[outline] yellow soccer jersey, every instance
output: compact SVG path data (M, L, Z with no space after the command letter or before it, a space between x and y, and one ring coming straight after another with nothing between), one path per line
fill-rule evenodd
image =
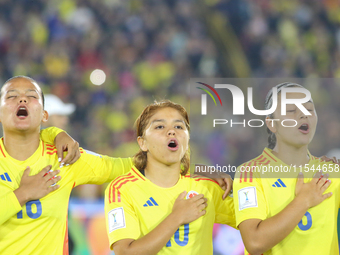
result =
M189 178L191 175L181 176L177 184L170 188L161 188L144 177L134 166L129 173L116 179L109 184L105 193L105 209L107 228L110 245L122 239L136 239L140 238L148 233L153 229L171 213L173 205L180 193L187 191L187 198L193 195L202 193L207 199L206 215L203 216L189 224L182 225L171 238L166 245L158 254L184 254L206 255L213 253L212 240L213 223L227 224L235 228L235 220L233 200L229 197L223 201L222 199L223 191L216 182L210 179L202 177Z
M54 140L58 134L65 131L56 127L47 127L49 128L42 129L40 132L40 136L41 140L42 140L47 143L54 144Z
M291 168L273 155L270 149L266 148L259 157L245 163L238 168L234 182L234 201L237 227L242 222L248 219L259 219L264 220L277 214L285 208L295 197L295 188L297 179L291 177L295 175L297 177L300 167L296 169L297 173L289 176L292 178L282 178L278 175L274 178L268 174L259 171L264 165L268 166L277 167L285 166L293 172L295 167ZM310 160L307 167L301 168L305 178L305 182L309 182L318 169L326 170L330 173L331 185L325 192L333 192L333 195L318 205L309 209L294 230L282 241L271 249L264 253L264 255L278 255L297 254L301 255L320 254L339 254L337 232L337 218L340 201L339 186L339 178L333 178L337 172L337 177L339 177L339 166L325 162L309 154ZM252 171L240 171L242 168L246 170L252 169ZM281 173L282 177L286 173Z
M62 178L58 183L60 188L44 197L38 200L27 202L22 208L13 192L18 187L23 173L26 167L30 165L31 171L30 175L34 175L41 171L46 165L52 165L52 170L59 169L58 159L55 146L46 143L41 140L39 147L31 157L24 161L19 161L10 157L6 151L1 138L0 143L0 201L2 205L0 212L0 253L11 255L57 255L68 254L67 235L67 214L69 198L73 187L86 183L99 184L108 182L117 177L128 172L131 169L132 163L131 159L112 158L96 154L80 149L81 155L80 159L75 163L66 167L61 168L60 174Z

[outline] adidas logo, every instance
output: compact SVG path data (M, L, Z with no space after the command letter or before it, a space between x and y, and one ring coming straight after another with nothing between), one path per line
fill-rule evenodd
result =
M151 197L150 197L143 206L145 207L152 206L158 206L157 202Z
M276 187L287 187L281 179L279 179L271 186Z
M12 181L7 172L5 173L0 175L1 180L5 181L12 182Z

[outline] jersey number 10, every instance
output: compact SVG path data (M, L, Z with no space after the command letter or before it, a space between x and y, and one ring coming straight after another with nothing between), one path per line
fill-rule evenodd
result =
M176 243L180 246L186 246L188 244L189 238L188 239L189 231L189 224L185 224L184 227L184 236L183 241L180 240L179 227L177 230L174 235L174 239ZM166 247L170 247L172 246L171 241L172 240L169 240L166 245Z
M32 219L36 219L40 217L42 213L42 208L40 200L34 200L26 203L26 210L28 217L30 217ZM23 212L21 209L21 211L17 213L17 219L22 219L23 217ZM32 210L32 206L35 205L36 205L36 210L35 214Z

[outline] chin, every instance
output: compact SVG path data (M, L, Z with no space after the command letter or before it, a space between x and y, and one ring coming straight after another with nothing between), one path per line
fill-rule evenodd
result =
M171 165L179 163L180 165L181 161L181 158L177 157L176 158L172 157L174 158L167 158L165 164L167 165Z
M19 125L15 127L16 130L21 131L26 131L30 129L30 126L28 125Z
M297 142L296 140L293 144L295 145L295 147L299 148L304 146L308 146L310 142L309 140L307 141L301 141L297 143Z

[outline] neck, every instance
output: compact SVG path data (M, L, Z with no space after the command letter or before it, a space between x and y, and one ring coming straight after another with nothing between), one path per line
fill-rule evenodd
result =
M178 163L170 165L166 165L160 162L149 162L152 161L148 159L147 166L145 169L145 175L150 181L159 186L164 188L168 188L173 186L178 182L180 171L180 163Z
M277 144L272 151L272 153L286 164L289 165L294 165L298 166L306 164L309 162L308 151L308 146L306 145L298 148L290 145L284 144Z
M8 154L13 158L18 160L23 161L27 159L34 154L34 152L38 149L40 140L40 133L38 132L33 133L35 134L28 134L24 132L13 133L4 131L3 141L4 145L5 148Z

